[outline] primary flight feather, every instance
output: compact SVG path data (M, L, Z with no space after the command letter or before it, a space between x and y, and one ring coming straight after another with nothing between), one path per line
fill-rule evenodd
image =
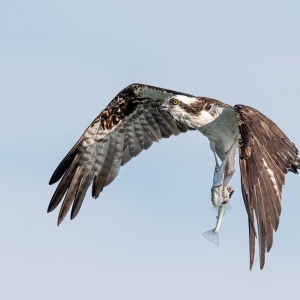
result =
M60 180L48 208L48 212L52 211L62 202L58 218L59 225L71 208L71 219L75 218L79 211L88 188L92 184L92 197L97 198L103 189L115 179L119 172L120 167L159 140L191 130L198 130L209 138L211 150L224 162L222 178L223 182L213 187L214 191L220 190L221 196L216 198L212 195L212 201L214 206L220 207L230 200L233 190L228 184L234 173L234 158L237 147L239 154L242 190L243 197L248 216L249 230L250 260L250 270L253 266L256 234L254 215L257 221L260 261L260 268L264 267L265 253L270 250L273 242L273 231L277 231L281 210L282 188L285 178L285 174L289 171L296 173L300 166L297 148L277 126L277 125L261 113L253 108L242 105L231 106L210 98L198 97L179 92L141 84L132 84L121 91L95 119L55 170L50 180L50 185Z

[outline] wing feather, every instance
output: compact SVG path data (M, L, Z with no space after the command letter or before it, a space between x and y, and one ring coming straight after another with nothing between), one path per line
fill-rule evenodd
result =
M137 140L139 144L141 149L145 149L143 134L143 132L140 124L138 120L138 119L134 121L133 124L134 131L136 136L136 140Z
M74 146L69 152L56 169L51 177L51 178L49 182L50 185L59 181L64 174L69 168L70 166L74 161L79 149L80 145L82 141L82 137Z
M160 121L160 116L154 112L151 112L152 116L154 120L158 126L160 133L160 134L162 137L163 138L169 138L172 134L172 132L168 126L166 126L165 122L161 120Z
M116 131L115 150L115 154L112 163L112 165L104 185L105 186L109 185L117 176L119 172L121 165L122 161L123 145L124 141L123 137L124 136L117 132Z
M80 174L82 169L79 167L78 167L71 182L66 195L63 202L59 213L58 220L58 225L60 224L63 219L64 219L70 208L74 200L80 184L81 179Z
M151 143L156 142L158 142L161 138L153 128L151 127L150 122L145 119L145 115L144 115L139 118L139 121L141 125L144 136L147 136L149 140ZM153 119L150 121L154 122Z
M265 253L270 251L273 243L273 231L277 231L281 211L282 187L285 181L285 174L290 170L295 172L299 168L298 151L296 147L278 127L274 122L258 111L250 107L241 105L234 106L240 133L239 140L239 152L241 176L242 189L245 206L248 215L249 231L250 263L250 269L252 268L255 250L255 238L254 215L257 221L260 261L260 268L263 269L265 262Z
M79 165L78 162L79 159L77 155L69 168L64 175L50 201L47 212L50 212L54 210L59 204L60 203L69 187L71 181Z
M152 140L154 141L158 141L163 138L162 133L159 126L158 125L155 120L150 110L147 110L144 115L144 117L146 121L149 126L149 128L153 133L155 137L156 138Z
M121 165L122 166L124 165L132 159L133 157L131 154L130 156L129 147L126 147L123 151L123 153Z
M151 132L149 131L147 126L143 126L142 123L142 119L141 117L134 122L135 130L139 132L141 141L142 141L140 144L143 149L145 150L149 148L153 143L153 142L151 139Z
M95 197L98 197L100 193L103 189L108 176L112 166L114 157L115 156L116 146L114 134L110 134L108 138L109 138L109 151L108 151L103 164L96 176L97 178L95 182L96 186L96 192Z
M74 219L78 213L80 209L84 198L86 194L87 190L91 184L91 183L93 180L94 175L93 173L89 173L89 174L82 178L75 197L72 208L71 215L71 219ZM58 218L58 225L61 223L63 219ZM65 214L66 216L67 212L67 210Z

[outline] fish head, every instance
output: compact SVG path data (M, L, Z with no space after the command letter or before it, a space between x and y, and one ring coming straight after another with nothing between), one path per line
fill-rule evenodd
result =
M214 151L215 161L216 163L214 171L213 183L213 187L219 187L223 188L223 184L225 173L225 166L227 162L228 157L222 162L221 167L219 164L215 153Z
M223 185L224 175L224 170L220 168L220 167L216 165L214 172L213 183L213 187L219 187Z
M214 170L213 185L211 191L211 200L213 204L215 207L219 207L223 202L223 185L225 170L226 159L222 162L221 167L219 164L215 153L214 152L216 164Z

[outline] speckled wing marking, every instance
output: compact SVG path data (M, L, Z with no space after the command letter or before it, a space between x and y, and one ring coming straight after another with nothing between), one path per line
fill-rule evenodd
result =
M270 251L273 241L273 230L276 231L278 227L281 210L282 190L285 180L285 174L289 171L296 173L299 166L298 151L296 147L278 127L274 122L258 111L250 107L241 105L235 105L234 108L240 132L239 139L239 155L242 191L245 205L248 214L249 232L250 262L250 270L252 267L254 259L256 231L254 225L254 213L257 221L260 259L260 268L264 268L265 258L265 253Z
M58 225L63 220L72 204L71 219L75 218L79 211L88 188L92 183L92 197L97 198L104 187L111 183L118 174L120 167L127 163L131 158L137 156L142 150L147 149L151 146L153 142L157 142L162 138L168 138L172 135L177 135L182 132L186 132L190 129L185 125L176 123L168 113L157 110L158 105L166 98L173 95L190 95L156 87L139 84L132 84L120 92L96 118L86 130L79 140L62 161L53 174L50 180L49 185L61 180L51 200L48 208L48 212L53 211L59 204L63 200L58 219Z

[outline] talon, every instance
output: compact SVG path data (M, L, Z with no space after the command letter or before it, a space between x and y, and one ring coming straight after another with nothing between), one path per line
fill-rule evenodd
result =
M229 195L228 194L229 198L231 198L234 192L234 188L230 186L227 186L227 190Z

